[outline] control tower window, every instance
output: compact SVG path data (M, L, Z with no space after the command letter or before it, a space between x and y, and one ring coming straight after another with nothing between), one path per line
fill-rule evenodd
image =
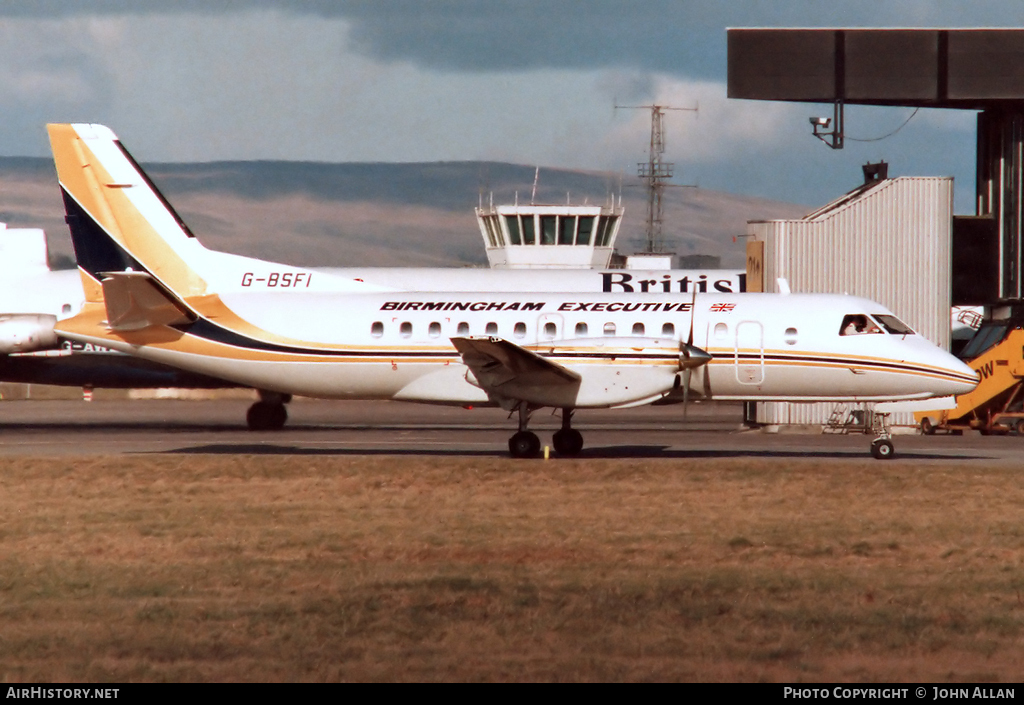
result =
M524 245L535 245L535 222L533 214L529 215L524 215L522 218L523 231L522 232Z
M493 217L490 216L483 218L488 232L488 238L492 247L502 247L504 243L499 223L496 216Z
M541 238L540 245L552 245L556 244L557 217L552 215L550 216L541 216Z
M599 223L598 236L596 246L601 247L607 247L614 232L615 223L617 218L613 216L602 216Z
M595 216L580 216L579 221L576 242L577 245L590 245L594 224Z
M506 215L505 217L509 235L510 243L513 245L519 245L522 243L520 227L519 226L519 219L517 215Z
M559 219L559 230L558 245L574 245L576 222L577 218L574 216L564 216Z

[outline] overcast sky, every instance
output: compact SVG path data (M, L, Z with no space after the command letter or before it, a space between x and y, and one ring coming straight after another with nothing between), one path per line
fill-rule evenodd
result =
M878 142L851 142L844 151L833 151L810 136L809 115L829 113L826 107L726 99L726 27L763 26L964 27L1024 26L1024 4L1017 0L957 2L929 0L589 0L304 0L181 0L174 2L138 0L0 0L0 94L3 102L0 155L47 156L46 122L97 122L109 125L141 162L273 159L332 161L433 161L490 159L524 164L634 172L649 140L649 111L612 109L615 103L637 105L655 103L700 110L667 114L667 158L677 164L677 182L813 205L822 204L859 183L861 163L886 159L892 175L955 175L958 211L967 212L973 200L975 114L961 111L921 111L899 134ZM912 113L908 108L847 108L846 134L867 139L891 132Z

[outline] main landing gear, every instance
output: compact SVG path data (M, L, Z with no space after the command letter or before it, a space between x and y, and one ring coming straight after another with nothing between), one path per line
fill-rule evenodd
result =
M554 433L552 439L554 448L559 455L570 456L575 456L579 454L583 447L583 438L580 432L571 428L571 421L574 411L571 409L562 409L562 426L560 430Z
M519 431L509 439L509 451L513 458L532 458L538 455L542 446L537 435L527 430L529 419L534 409L530 408L524 401L518 405ZM565 456L574 456L579 454L583 447L583 438L581 433L571 427L571 420L574 410L567 408L562 410L562 428L553 435L553 445L557 454Z
M292 400L292 395L258 390L260 401L251 405L246 414L246 419L249 430L255 431L276 430L283 428L287 420L287 411L285 405Z
M872 412L872 431L878 433L878 437L873 440L871 446L871 453L874 458L883 460L895 458L895 451L889 430L888 419L888 414L881 414Z

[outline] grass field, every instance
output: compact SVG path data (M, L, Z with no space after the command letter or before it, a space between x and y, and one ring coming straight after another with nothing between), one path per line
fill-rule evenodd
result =
M527 462L504 459L256 456L125 456L90 460L20 459L6 461L0 476L0 679L14 681L510 680L859 681L1021 681L1024 677L1024 486L1021 467L962 468L901 463L736 460Z

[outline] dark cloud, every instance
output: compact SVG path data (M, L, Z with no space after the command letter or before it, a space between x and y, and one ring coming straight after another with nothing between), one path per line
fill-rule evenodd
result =
M357 49L379 60L400 61L450 71L519 71L529 69L615 68L652 71L703 78L721 78L725 71L725 27L739 26L1020 26L1024 20L1024 7L1016 0L981 0L967 4L956 0L907 0L897 3L867 2L860 0L733 0L727 3L702 0L580 0L218 0L178 0L164 2L132 0L39 0L29 3L13 0L0 0L0 15L47 17L95 14L228 13L271 9L286 13L341 18L350 22Z
M884 3L842 0L826 3L815 0L733 0L725 3L702 0L647 0L638 3L621 0L592 0L588 2L533 0L498 2L396 0L392 2L350 3L340 12L353 23L353 36L363 50L379 59L405 60L447 70L484 71L552 68L630 68L703 78L724 76L726 63L726 28L732 26L936 26L1019 25L1024 18L1024 9L1014 2L975 2L967 6L953 1Z

